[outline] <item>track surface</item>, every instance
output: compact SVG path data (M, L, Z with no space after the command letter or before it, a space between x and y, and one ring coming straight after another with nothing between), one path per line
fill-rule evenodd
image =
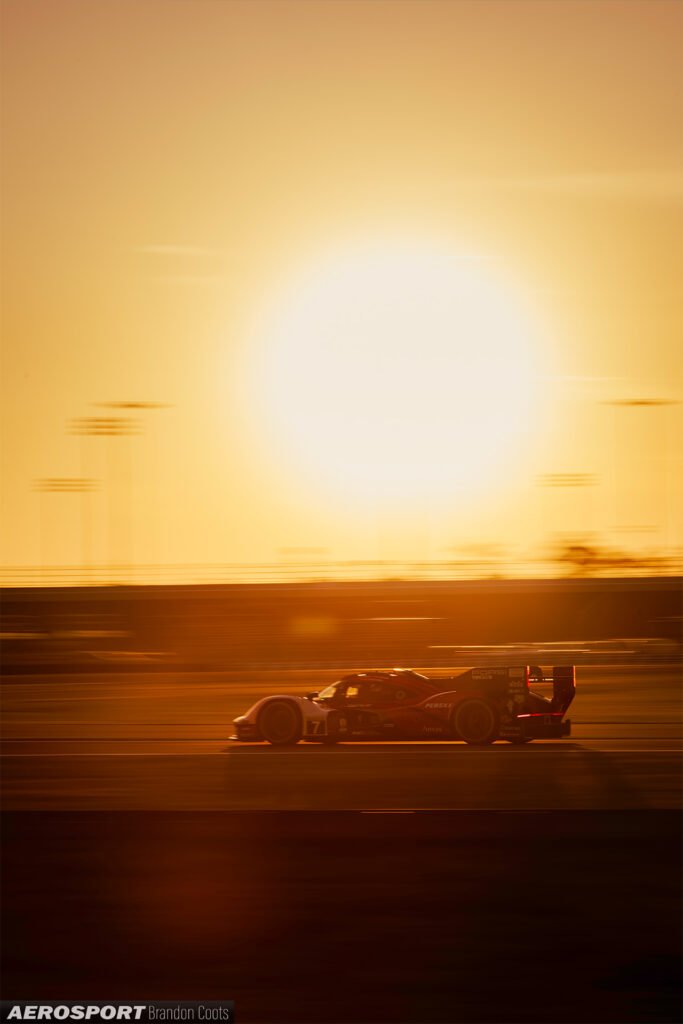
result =
M659 668L580 669L572 739L520 747L500 743L484 750L446 743L305 745L289 750L227 743L231 720L262 694L318 689L330 674L308 673L239 679L222 676L25 677L3 683L4 756L3 987L6 999L235 998L239 1022L266 1024L369 1022L373 1024L512 1024L527 1022L631 1024L680 1021L681 883L680 751L681 699L679 671Z
M29 677L4 682L1 688L4 728L3 789L5 809L226 810L273 809L576 809L675 808L681 806L681 674L675 667L579 669L577 696L570 712L574 725L571 739L538 742L519 748L502 742L484 749L451 743L358 743L329 748L304 744L285 749L228 743L232 720L265 693L302 693L323 686L333 673L280 673L246 679L212 674L207 676Z

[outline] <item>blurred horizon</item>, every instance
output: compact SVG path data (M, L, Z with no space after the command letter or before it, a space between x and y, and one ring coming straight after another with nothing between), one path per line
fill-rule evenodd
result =
M390 583L395 582L484 582L608 580L683 576L683 551L634 555L592 546L585 542L570 543L535 559L515 561L493 552L487 557L476 556L424 561L352 560L333 562L318 558L300 559L284 558L268 563L240 564L132 565L68 565L0 567L0 588L11 588L208 585L340 582Z

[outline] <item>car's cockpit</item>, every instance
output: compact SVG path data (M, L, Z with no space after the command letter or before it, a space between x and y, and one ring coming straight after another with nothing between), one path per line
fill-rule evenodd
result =
M394 669L389 671L358 673L344 677L328 686L311 698L327 704L354 706L401 704L419 700L425 683L429 683L428 677L412 670L404 669Z

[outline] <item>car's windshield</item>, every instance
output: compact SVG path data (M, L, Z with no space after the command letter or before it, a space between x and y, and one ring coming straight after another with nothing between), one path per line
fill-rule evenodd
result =
M336 693L339 682L335 682L319 692L318 697L320 699L330 699L334 697Z

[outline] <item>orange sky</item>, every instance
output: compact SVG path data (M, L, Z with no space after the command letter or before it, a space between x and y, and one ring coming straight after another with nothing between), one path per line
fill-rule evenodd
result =
M494 542L524 557L558 534L591 535L612 545L658 548L682 543L681 407L618 409L602 402L633 397L681 399L681 308L683 96L683 4L676 2L522 2L361 2L239 2L4 0L3 191L2 565L77 563L83 554L77 497L35 493L37 478L89 475L101 481L92 503L92 557L168 563L276 560L282 548L316 547L336 558L440 558L453 546ZM285 281L305 282L324 255L386 240L451 247L505 282L537 323L539 402L532 435L478 491L424 495L404 518L392 503L362 500L302 472L286 428L276 446L265 428L258 377L244 369L262 339L257 326ZM110 446L69 436L64 427L74 417L103 414L92 402L151 399L173 406L145 414L145 435ZM543 473L591 473L595 486L569 492L537 486Z

